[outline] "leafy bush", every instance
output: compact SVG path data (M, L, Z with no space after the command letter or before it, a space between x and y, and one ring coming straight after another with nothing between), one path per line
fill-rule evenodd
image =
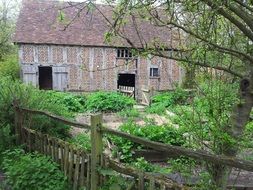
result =
M69 138L69 142L89 152L91 151L91 143L90 136L87 134L78 134L78 135L70 139Z
M119 112L119 116L126 118L135 118L140 116L140 112L139 114L138 110L131 108L133 109L128 108L130 109L125 109Z
M230 126L230 118L232 109L234 104L238 103L237 90L237 84L229 84L219 80L213 80L202 83L199 87L199 91L195 92L196 96L193 98L191 106L176 106L171 109L177 116L172 119L173 122L179 124L181 128L183 128L194 141L192 141L190 146L194 148L198 148L203 147L206 141L212 142L209 146L213 152L218 154L222 154L222 152L219 152L225 149L218 146L230 146L235 143L234 139L226 132L226 127Z
M133 166L138 169L142 170L146 172L153 172L155 170L155 166L151 164L142 157L141 158L137 158L135 162L132 163Z
M90 94L87 98L86 105L86 110L92 112L115 112L120 111L124 109L131 108L134 104L135 102L133 98L128 97L116 92L98 92Z
M152 125L140 126L132 122L129 122L119 127L119 130L123 132L148 139L154 141L178 146L182 146L185 142L182 132L170 126L160 126ZM143 146L132 142L126 139L120 137L114 136L110 136L111 141L117 146L117 151L116 149L114 150L119 152L120 154L120 159L125 162L128 162L133 160L132 155L133 157L133 150L137 149L141 149L144 147Z
M0 61L0 77L11 77L13 79L18 79L20 75L20 68L18 62L18 57L15 55L9 55L11 56L5 57L3 61Z
M55 114L69 118L73 116L67 109L64 104L56 103L51 102L46 91L41 91L37 89L32 86L23 84L18 81L14 81L9 78L1 78L0 81L0 126L4 126L9 125L13 128L14 116L14 110L12 106L13 101L18 100L20 105L24 107L29 108L47 111ZM63 138L67 137L68 135L69 126L64 125L56 121L51 120L44 116L35 115L31 117L26 117L25 123L32 128L48 134Z
M153 97L152 98L152 103L150 107L147 107L146 111L150 113L155 113L160 114L164 113L165 109L172 106L179 105L183 105L188 103L187 100L189 99L190 95L190 93L180 88L176 88L175 91L172 91L158 94Z
M83 112L85 108L85 105L86 97L82 95L77 95L70 93L62 92L50 91L46 91L46 95L48 96L50 102L51 102L54 104L61 104L65 106L69 112L77 113L79 112Z
M7 183L11 186L13 190L27 190L29 186L29 190L63 190L68 189L67 185L67 181L63 173L59 169L57 164L51 161L48 157L35 154L25 154L21 149L16 149L12 151L6 151L4 160L3 164L3 168L7 177Z
M14 145L15 136L11 134L11 129L10 125L5 125L7 126L0 126L0 168L1 166L3 156L2 153L6 150L12 148Z

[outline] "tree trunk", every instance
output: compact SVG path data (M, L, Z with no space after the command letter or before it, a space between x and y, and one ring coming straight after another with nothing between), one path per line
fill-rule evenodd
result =
M239 103L234 107L230 120L229 126L226 131L237 141L235 142L239 142L245 128L249 120L251 111L253 106L253 70L252 68L249 78L245 78L240 81L240 103ZM218 187L223 190L225 190L227 185L229 175L231 172L231 168L227 167L223 165L213 165L212 168L213 169L212 174L213 179L217 187ZM239 149L239 148L236 143L236 145L234 145L228 144L224 146L224 150L226 150L222 153L227 156L236 157L238 153Z

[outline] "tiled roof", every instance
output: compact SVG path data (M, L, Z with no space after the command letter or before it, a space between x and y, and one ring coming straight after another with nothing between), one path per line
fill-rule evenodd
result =
M109 22L104 18L112 19L112 7L105 5L96 5L96 8L92 9L85 8L77 18L64 30L65 27L68 22L73 19L78 12L80 6L70 6L68 3L64 2L41 0L23 0L23 5L20 12L16 27L16 31L13 40L16 43L50 44L67 45L98 46L128 47L129 45L124 39L115 39L109 44L105 43L104 36L109 29ZM156 39L163 42L167 47L171 47L171 39L170 30L163 28L154 26L147 21L137 19L138 30L142 37L143 41L150 42ZM124 31L125 35L131 39L136 47L141 47L141 43L133 23L132 18L130 18L128 24L125 26ZM61 23L58 18L59 16L59 9L64 7L64 19Z

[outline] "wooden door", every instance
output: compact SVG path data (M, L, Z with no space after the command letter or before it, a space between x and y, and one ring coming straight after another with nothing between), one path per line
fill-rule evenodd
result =
M53 89L55 90L62 91L66 91L68 87L68 71L67 67L53 67Z
M22 79L25 84L31 84L36 87L37 85L38 87L38 66L30 65L22 65L21 70L22 68Z

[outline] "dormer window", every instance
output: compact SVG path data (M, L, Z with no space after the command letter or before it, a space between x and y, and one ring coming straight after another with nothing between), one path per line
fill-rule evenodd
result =
M117 58L132 58L133 56L131 49L123 48L118 48L117 51Z

